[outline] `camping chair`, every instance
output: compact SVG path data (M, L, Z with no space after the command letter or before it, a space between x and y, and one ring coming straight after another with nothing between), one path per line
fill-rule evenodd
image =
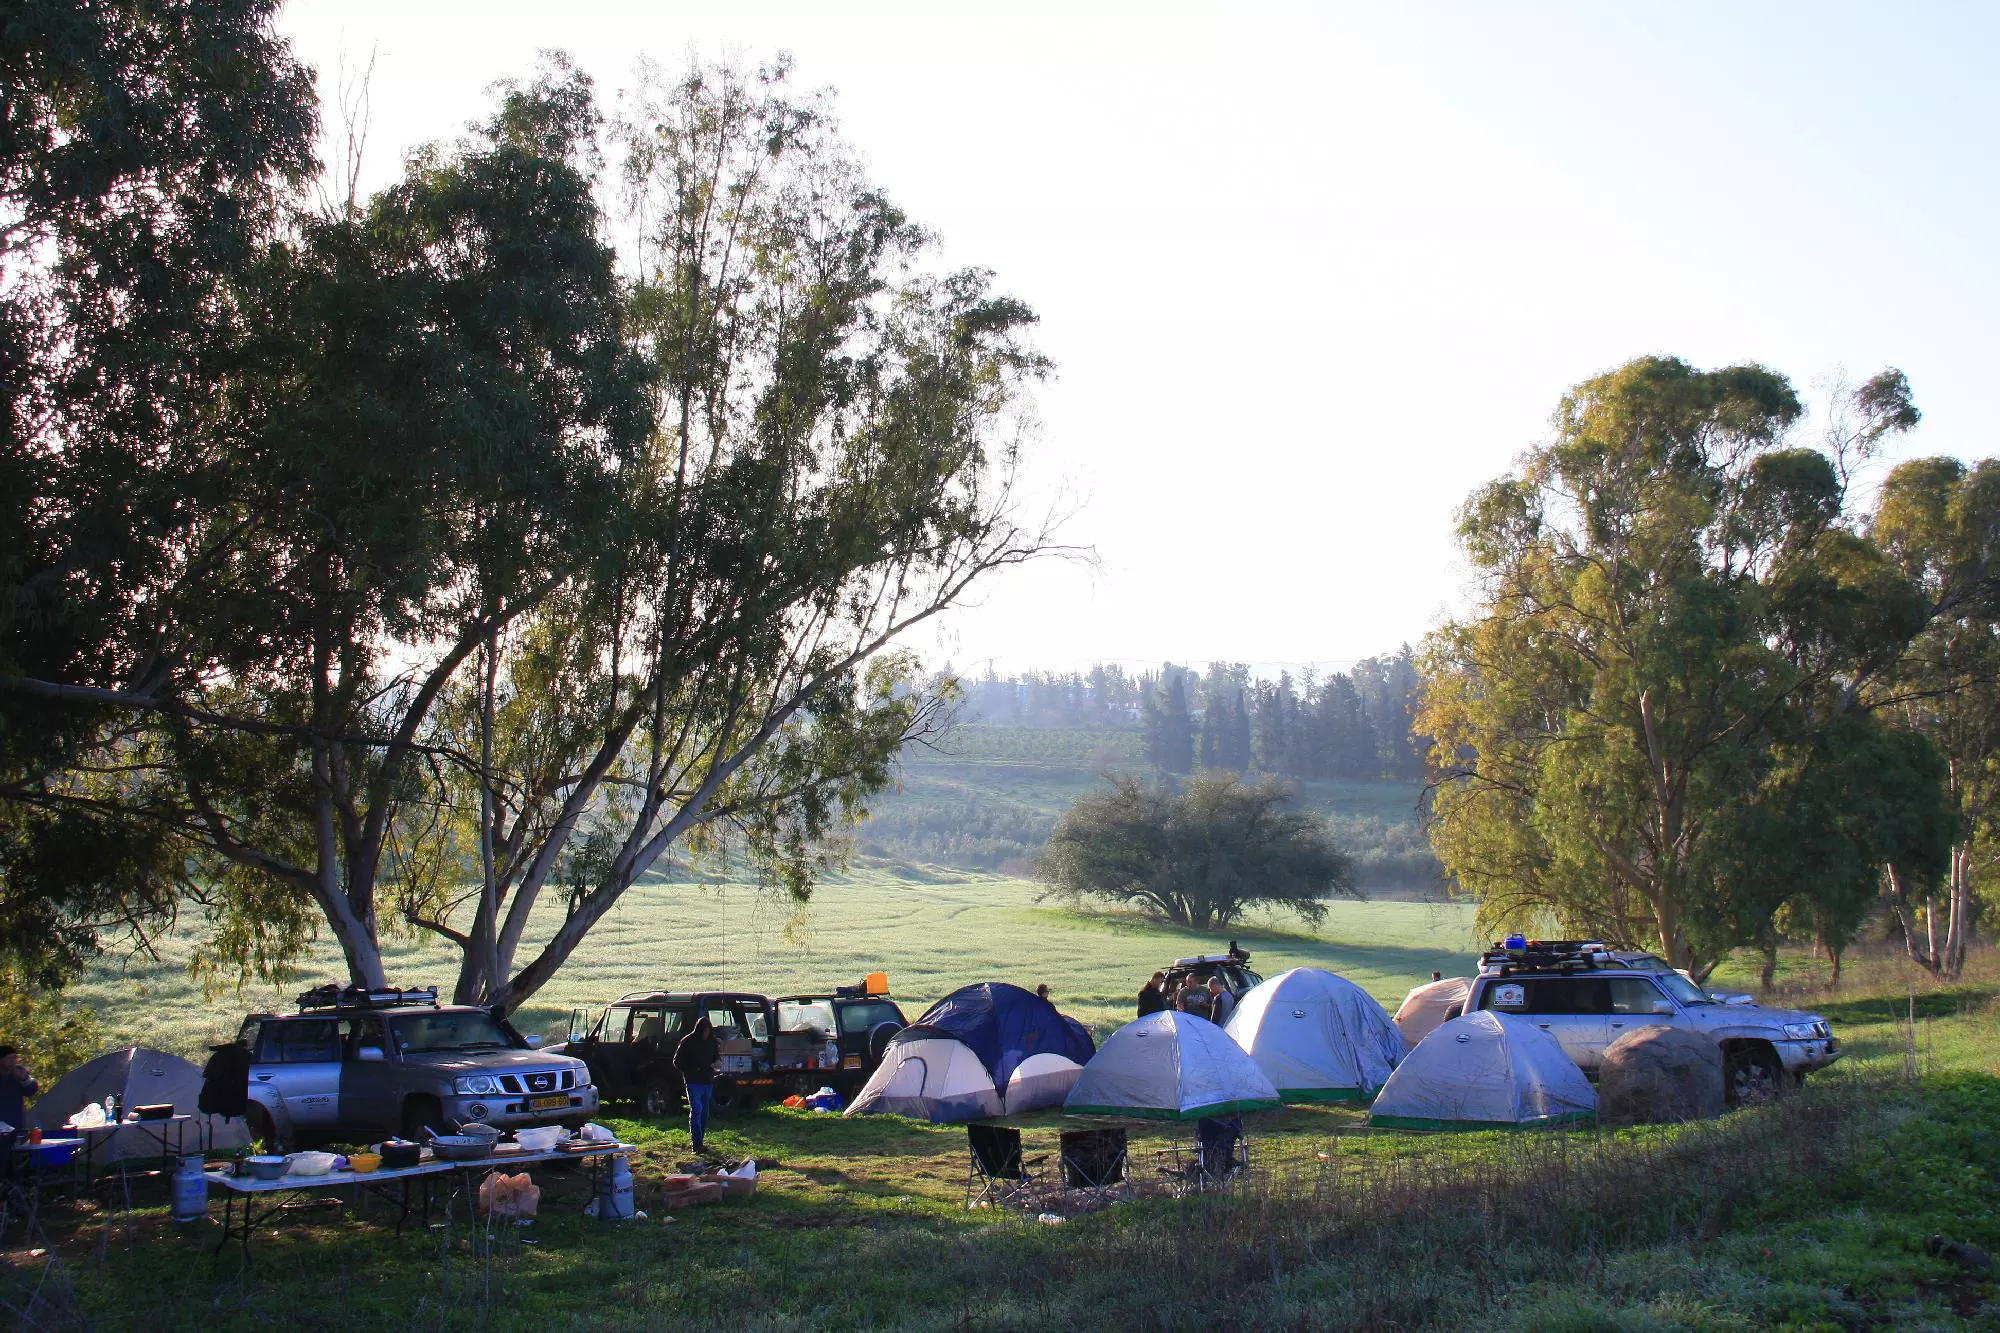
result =
M1194 1145L1176 1144L1173 1150L1174 1165L1161 1171L1173 1179L1177 1193L1197 1193L1224 1187L1247 1177L1251 1164L1250 1147L1240 1114L1226 1117L1206 1117L1197 1121Z
M1128 1172L1128 1150L1126 1129L1120 1127L1063 1131L1060 1136L1061 1170L1065 1195L1080 1193L1097 1200L1129 1197L1131 1190Z
M965 1207L969 1209L985 1204L1010 1205L1031 1203L1041 1182L1038 1167L1047 1161L1045 1155L1024 1160L1020 1130L1002 1126L971 1123L967 1127L970 1162L965 1195Z

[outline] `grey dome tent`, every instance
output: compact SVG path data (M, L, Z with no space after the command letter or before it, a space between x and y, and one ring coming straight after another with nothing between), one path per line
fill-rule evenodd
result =
M1382 1005L1355 983L1322 969L1301 967L1264 981L1243 996L1224 1029L1253 1058L1285 1102L1369 1101L1382 1086L1408 1049Z
M1047 999L1009 983L978 983L955 990L890 1039L878 1068L855 1097L845 1116L890 1112L942 1124L1010 1114L1059 1104L1095 1046L1090 1033L1080 1023L1061 1014Z
M1221 1028L1193 1014L1168 1009L1127 1023L1111 1036L1084 1067L1063 1105L1074 1114L1189 1120L1226 1116L1239 1111L1277 1108L1280 1104L1278 1092L1250 1056Z
M92 1103L102 1103L107 1095L116 1095L123 1110L145 1105L171 1104L177 1113L196 1117L187 1142L188 1150L221 1151L249 1146L250 1136L245 1121L201 1114L197 1105L202 1089L201 1069L183 1058L150 1048L132 1047L101 1054L62 1077L44 1093L30 1110L29 1120L47 1135L58 1135L71 1118ZM100 1138L93 1147L92 1160L97 1165L137 1158L156 1158L162 1154L161 1141L151 1129L129 1124Z
M1445 1022L1430 1033L1399 1064L1371 1107L1370 1124L1392 1128L1450 1130L1528 1127L1595 1119L1597 1092L1553 1037L1529 1021L1481 1010Z

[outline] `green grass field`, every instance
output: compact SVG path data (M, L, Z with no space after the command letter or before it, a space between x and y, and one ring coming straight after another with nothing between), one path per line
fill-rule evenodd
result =
M661 882L636 887L564 969L518 1015L525 1029L553 1035L566 1028L571 1007L599 1005L625 992L650 987L740 989L777 994L853 981L881 967L910 1016L958 986L982 980L1049 985L1064 1009L1105 1034L1130 1015L1133 995L1154 969L1185 953L1219 950L1228 939L1190 933L1132 916L1080 914L1035 901L1041 889L1031 882L951 869L902 867L854 872L821 886L805 910L749 886ZM1232 932L1266 976L1307 963L1347 974L1392 1008L1413 981L1434 971L1463 972L1474 949L1469 908L1443 904L1339 901L1316 931L1284 915L1255 917ZM70 993L99 1012L110 1035L188 1055L232 1035L243 1012L283 1006L302 984L206 993L188 973L189 939L168 938L156 958L103 963ZM392 978L402 984L451 986L452 950L410 940L391 951ZM299 972L308 981L338 976L338 954L323 948Z

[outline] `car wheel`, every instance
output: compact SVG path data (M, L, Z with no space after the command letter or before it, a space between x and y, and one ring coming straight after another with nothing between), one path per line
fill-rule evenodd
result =
M411 1097L404 1104L401 1126L401 1137L423 1143L429 1136L429 1131L434 1129L440 1133L452 1133L456 1126L443 1123L444 1119L441 1103L435 1097Z
M252 1101L246 1109L245 1120L253 1151L275 1153L284 1152L284 1146L277 1135L270 1113L262 1106Z
M1772 1099L1784 1090L1787 1081L1781 1066L1770 1050L1752 1046L1731 1051L1726 1066L1726 1091L1729 1103L1733 1106L1755 1105Z
M664 1080L648 1083L640 1092L638 1103L642 1117L650 1119L663 1119L674 1115L680 1110L681 1100L678 1092Z

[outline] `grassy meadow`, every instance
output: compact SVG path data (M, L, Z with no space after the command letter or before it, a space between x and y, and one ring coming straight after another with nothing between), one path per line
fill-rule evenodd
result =
M1229 938L1199 935L1126 914L1079 913L1037 901L1041 887L1029 881L950 868L898 866L854 871L822 885L805 909L751 885L658 880L635 888L542 993L517 1015L525 1030L555 1035L566 1029L572 1006L595 1006L628 991L650 987L740 989L779 994L853 981L881 967L910 1017L956 987L981 980L1050 985L1061 1007L1105 1035L1130 1015L1135 992L1154 969L1186 953L1221 949ZM1232 932L1265 975L1308 963L1348 975L1392 1008L1416 977L1465 971L1475 947L1468 907L1403 901L1341 901L1316 931L1285 915L1255 917ZM160 942L156 956L105 961L70 993L97 1011L111 1037L192 1055L233 1034L242 1013L285 1005L308 982L340 976L338 953L323 946L286 986L205 987L189 973L193 931ZM402 984L451 986L455 951L427 941L405 939L390 950L391 978Z

